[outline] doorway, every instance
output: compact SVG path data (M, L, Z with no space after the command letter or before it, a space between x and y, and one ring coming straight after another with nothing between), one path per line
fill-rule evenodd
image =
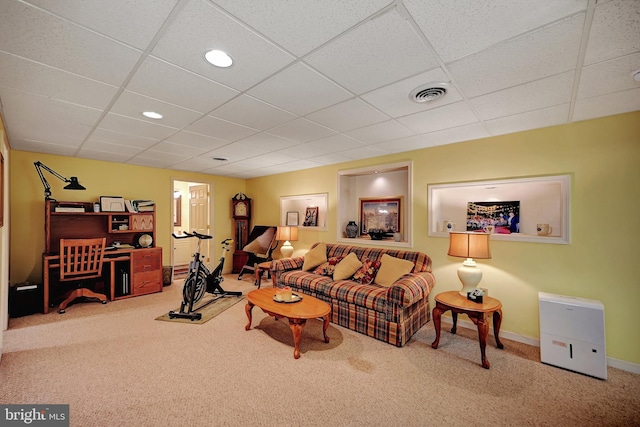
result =
M195 231L202 234L211 234L211 215L212 211L210 198L211 190L211 183L186 181L173 179L172 227L173 233L178 234ZM172 263L174 275L174 279L184 278L186 274L195 249L197 239L172 239ZM210 264L211 256L211 247L210 242L215 239L208 239L201 242L201 253L206 264Z

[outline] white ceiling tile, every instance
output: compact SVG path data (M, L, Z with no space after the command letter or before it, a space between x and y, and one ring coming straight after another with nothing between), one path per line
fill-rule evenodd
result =
M132 157L120 152L107 152L98 150L94 150L87 148L82 148L77 152L77 157L97 160L118 163L124 163Z
M120 146L135 147L139 149L136 153L143 149L149 148L150 147L157 143L157 139L153 139L129 134L102 128L97 128L92 133L88 141L103 142Z
M220 11L209 2L202 0L193 0L186 5L154 49L152 54L194 72L239 90L245 90L254 85L293 61L293 57ZM233 66L228 68L218 68L204 61L204 54L211 49L218 49L227 52L234 60Z
M226 158L230 162L232 162L251 157L254 153L247 152L246 148L241 145L236 143L232 143L215 149L208 152L198 157L202 158L206 157L211 158L217 157L222 158ZM228 162L218 162L213 166L220 166Z
M180 157L184 156L191 157L200 155L210 150L212 148L196 148L189 146L173 143L164 141L156 144L152 147L152 151L168 153L180 156Z
M152 123L142 120L136 119L112 113L108 113L99 124L100 128L106 129L138 136L148 137L159 140L166 138L175 133L178 129L158 124Z
M481 123L475 123L471 124L429 133L423 134L420 136L432 146L442 145L464 141L489 137L489 133Z
M208 151L227 144L229 143L228 141L199 134L185 131L180 131L167 139L167 141L180 145L197 148L201 148Z
M128 164L134 164L134 165L150 167L155 168L165 168L173 164L169 161L150 158L138 156L127 161Z
M168 15L178 2L177 0L132 1L128 0L90 1L74 1L28 0L29 3L36 5L75 22L142 50L146 48L162 25ZM144 20L137 19L140 16L144 16Z
M117 92L117 87L109 85L74 74L67 72L7 53L0 52L0 86L4 86L30 93L38 94L49 98L101 109L106 107Z
M570 71L558 75L495 92L470 99L472 105L482 120L492 119L540 109L570 102L572 93L574 72Z
M421 134L454 127L466 125L479 121L465 102L459 102L459 103L447 105L407 116L397 119L400 123L417 133Z
M371 145L364 146L342 151L335 154L341 158L334 163L346 162L344 161L363 159L372 157L379 156L386 154L387 152L382 150L380 147L376 147Z
M585 56L585 66L598 62L640 51L640 1L634 0L617 0L597 6L595 12Z
M200 113L142 95L127 91L123 91L118 98L112 107L110 112L129 117L134 119L146 121L155 124L159 124L176 128L182 128L202 117L202 113ZM146 111L152 111L163 115L163 119L151 119L141 114Z
M262 154L253 158L253 159L264 160L265 164L274 165L282 164L291 162L296 160L297 158L293 156L288 155L287 149L283 149L285 150L276 151L268 153Z
M374 147L386 152L391 153L403 152L426 148L427 148L433 145L421 135L417 135L397 140L382 142L384 143L375 144Z
M388 120L390 118L361 100L356 98L327 108L308 115L307 118L337 131L343 132Z
M624 56L616 59L595 64L582 69L577 97L578 100L593 97L640 87L640 83L633 79L632 74L635 70L640 69L640 53Z
M361 94L424 71L434 68L438 65L435 59L426 48L405 19L394 10L388 13L371 20L347 33L335 41L310 55L305 61L352 92Z
M462 100L461 96L454 85L448 85L446 96L434 102L418 103L410 100L409 96L412 91L418 87L431 83L451 83L449 78L440 67L434 69L378 89L363 95L360 97L390 116L395 118L425 110L442 106L448 104L458 102Z
M554 0L514 0L499 2L492 0L475 0L471 2L438 0L434 1L414 0L405 0L403 3L444 62L449 62L480 51L512 37L548 24L558 19L586 9L587 0L558 1ZM446 19L446 17L455 17L458 19Z
M262 33L281 46L299 56L303 55L333 38L388 4L389 0L350 0L346 2L342 0L326 0L319 2L298 1L290 2L272 2L258 1L240 2L236 0L212 0L223 8ZM284 21L288 25L281 25Z
M198 157L194 157L172 165L171 166L172 169L188 171L195 171L199 172L211 168L217 162L210 158Z
M608 94L592 98L577 101L574 111L573 120L586 120L594 118L623 113L640 110L640 88L636 88L630 90Z
M140 56L141 52L82 28L26 4L15 1L4 1L0 18L0 49L36 61L107 83L119 85L124 81Z
M129 145L113 143L109 143L91 138L84 143L79 152L80 153L88 151L108 153L118 154L123 156L127 159L140 153L147 147L141 147L133 145Z
M186 130L208 136L229 141L234 141L248 136L257 133L258 130L246 127L210 116L206 116L193 123L193 124L187 127Z
M300 118L269 130L268 133L270 134L301 142L307 142L333 135L336 132L324 126L312 122L304 118Z
M298 142L267 134L256 134L243 139L234 143L236 147L246 151L249 155L245 157L251 157L258 155L291 147L298 144Z
M44 153L73 157L77 151L77 147L73 146L59 144L25 139L18 138L11 138L12 144L19 144L20 150L25 151Z
M310 142L292 147L287 150L287 154L297 157L301 159L310 158L321 155L347 150L364 146L364 144L346 136L341 134Z
M132 91L200 112L207 113L238 95L237 91L220 84L179 68L153 57L148 57L131 80L127 88Z
M449 69L460 91L467 97L472 97L558 74L575 68L577 60L584 18L581 14L562 22L502 43L484 51L464 58L449 65Z
M277 126L295 119L297 116L252 97L247 95L242 95L225 104L214 111L209 115L225 120L256 129L265 130Z
M347 132L345 132L347 135L357 139L362 142L369 144L373 144L387 140L392 140L407 137L415 134L412 131L395 121L391 120L388 121L361 128Z
M180 162L186 160L191 157L186 153L178 154L178 153L163 151L165 150L156 150L154 145L154 148L145 151L136 157L140 158L143 157L148 159L152 159L164 162L168 165L169 164L179 163Z
M262 100L299 115L305 115L318 110L351 98L353 95L302 63L298 63L273 76L251 89L248 93Z
M538 110L519 114L487 121L484 123L492 135L498 135L518 132L531 129L558 125L566 123L568 119L569 109L569 104L565 104Z

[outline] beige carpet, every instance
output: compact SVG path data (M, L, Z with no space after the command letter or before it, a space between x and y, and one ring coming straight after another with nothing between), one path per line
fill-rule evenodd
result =
M237 303L244 300L244 296L229 296L225 297L217 296L213 296L209 294L206 294L193 308L204 307L194 312L202 314L200 320L192 320L187 318L171 317L168 312L156 318L156 320L180 323L197 324L204 324ZM180 313L180 306L171 310L177 313ZM188 309L188 305L185 309L185 313Z
M300 360L293 359L293 339L288 323L275 320L254 308L252 328L245 332L247 320L243 304L236 304L198 328L154 320L159 314L174 308L180 301L181 286L175 283L158 294L108 303L73 305L64 316L54 313L10 319L10 329L4 333L4 353L0 365L0 403L70 403L71 426L348 426L625 426L640 425L640 376L609 367L606 382L539 363L539 349L504 339L505 350L498 350L490 337L487 353L492 369L481 368L476 331L460 328L457 335L450 334L445 323L438 350L430 348L434 337L433 323L428 323L401 349L332 324L328 328L330 343L323 342L321 321L309 321L303 331ZM228 290L255 290L252 277L238 283L230 275L223 285ZM503 315L511 315L506 306Z

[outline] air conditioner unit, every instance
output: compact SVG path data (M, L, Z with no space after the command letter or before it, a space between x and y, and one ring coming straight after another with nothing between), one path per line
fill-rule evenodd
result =
M607 369L604 322L604 305L599 301L539 292L540 342L541 362L598 378L607 379Z

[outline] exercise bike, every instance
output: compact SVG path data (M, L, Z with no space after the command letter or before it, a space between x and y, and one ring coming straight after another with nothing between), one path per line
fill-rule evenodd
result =
M191 233L186 232L182 235L171 234L176 239L194 238L198 239L192 261L190 262L189 269L183 288L183 300L179 312L173 311L169 311L169 318L185 318L193 321L202 319L202 315L199 311L221 298L228 296L242 296L242 291L226 291L220 286L224 279L222 275L223 268L226 255L233 240L229 238L222 241L222 254L218 266L211 272L202 261L203 256L200 255L200 245L202 240L212 239L212 236L198 233L194 231ZM212 294L213 298L196 307L196 304L204 297L205 292Z

